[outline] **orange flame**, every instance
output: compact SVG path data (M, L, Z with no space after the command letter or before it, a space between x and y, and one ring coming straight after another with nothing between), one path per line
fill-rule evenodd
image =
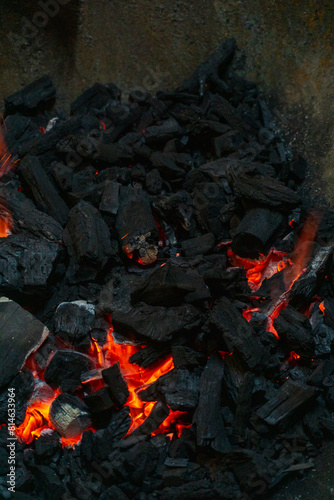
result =
M319 308L322 312L323 316L325 316L325 307L324 302L323 300L320 304L319 302Z

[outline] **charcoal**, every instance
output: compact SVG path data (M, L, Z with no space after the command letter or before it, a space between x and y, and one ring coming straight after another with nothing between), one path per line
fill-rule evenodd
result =
M112 315L113 324L116 331L127 336L137 336L140 338L161 342L166 342L183 329L189 329L197 323L199 314L195 308L191 305L166 308L164 307L154 307L140 303L135 305L132 309L123 311L115 310Z
M30 354L38 349L47 337L50 332L42 323L16 303L3 296L0 301L0 312L2 317L0 339L1 344L0 357L0 387L4 386L10 382L12 378L16 376L23 366Z
M147 368L151 365L171 352L171 343L161 343L160 345L156 345L148 346L144 347L132 355L129 359L130 363L136 364L143 368Z
M178 180L184 178L186 173L181 161L181 165L178 164L178 157L176 157L174 153L152 153L149 157L153 167L157 168L160 174L163 179L170 182Z
M59 434L50 429L44 433L36 440L35 445L35 451L38 458L40 460L46 461L51 459L54 454L61 448Z
M153 263L157 257L157 230L152 213L148 196L142 189L137 189L129 186L120 188L119 208L116 220L116 228L122 247L124 253L129 256L136 251L139 255L140 262L146 265Z
M51 79L47 76L45 76L28 85L21 90L13 94L5 99L5 106L6 114L13 114L18 113L30 115L42 110L53 101L56 95L56 90L52 83Z
M219 158L227 154L232 153L236 151L244 145L244 140L242 135L240 132L232 130L222 135L215 138L213 142L214 143L215 155Z
M192 271L186 272L180 267L174 265L168 262L166 265L155 270L144 279L142 284L135 290L131 294L131 299L133 304L141 302L154 306L176 306L184 301L188 303L194 302L200 300L205 300L210 298L210 293L203 280L197 273Z
M119 205L119 197L120 183L108 181L105 185L100 205L99 206L100 211L109 215L116 215L118 211Z
M231 447L227 437L222 418L220 402L222 392L222 382L224 371L224 364L222 359L217 356L211 356L208 361L202 373L200 381L200 386L199 403L194 416L194 423L196 426L196 442L199 447L208 447L220 453L228 453Z
M64 241L71 256L71 262L68 272L71 282L74 283L95 278L99 271L104 267L112 253L111 241L108 228L97 209L90 204L82 201L70 211L68 222L63 234Z
M287 187L281 181L269 177L258 175L252 176L245 174L239 174L233 184L233 191L237 198L250 201L258 204L264 207L279 210L283 212L295 207L300 203L300 197L294 191Z
M69 211L63 199L60 197L45 171L41 165L37 157L27 156L20 162L19 169L19 173L31 190L35 202L37 206L41 211L46 213L54 218L63 226L64 226L67 220Z
M290 304L294 307L302 307L309 303L315 294L323 276L326 275L333 252L333 244L330 244L324 247L321 247L310 264L307 269L293 284L289 292Z
M78 301L61 303L57 308L54 317L54 333L64 340L72 342L74 341L78 341L92 333L94 329L97 329L103 325L103 320L97 320L95 316L95 309L93 305L89 304L85 301L80 300Z
M206 116L210 119L220 121L229 125L232 129L244 132L244 125L238 112L236 108L226 99L220 95L216 94L207 93L204 99L206 99L206 104L208 105L209 109Z
M231 158L222 158L205 164L200 167L200 171L210 176L214 182L219 182L224 179L227 179L232 188L234 187L234 183L238 178L242 174L258 176L275 177L275 168L271 165Z
M265 363L265 359L267 355L266 351L252 328L242 315L230 301L224 297L219 300L210 311L209 318L209 324L212 329L221 335L229 352L234 352L250 370L260 370Z
M287 353L293 351L306 360L310 360L314 357L315 348L314 337L310 323L308 318L294 309L290 306L286 307L273 322L274 326L280 338L280 343L284 348Z
M285 427L289 424L311 406L317 394L317 389L313 387L288 379L283 385L275 398L269 401L258 410L257 410L256 415L267 424L271 426L278 426Z
M62 393L51 403L49 414L49 418L54 428L62 437L69 438L74 438L80 435L85 430L89 428L91 424L91 418L87 406L76 396L64 393Z
M230 38L220 45L207 61L199 66L191 77L182 84L177 90L177 92L185 92L191 94L195 94L199 93L200 96L203 96L206 83L213 85L216 88L221 91L226 92L226 84L221 80L221 76L227 69L236 49L236 39Z
M14 232L25 232L33 236L60 243L62 239L62 227L54 218L36 209L32 201L27 198L21 193L15 190L2 188L1 186L0 193L0 204L5 207L5 214L8 210L10 212Z
M333 238L334 226L334 210L327 210L320 218L319 224L317 230L316 239L324 244L332 242Z
M102 388L89 395L85 396L84 401L90 410L93 416L95 413L99 413L111 409L114 405L113 401L110 395L108 388Z
M148 127L143 131L142 136L148 146L157 146L158 144L165 143L169 140L179 136L182 134L182 129L178 123L172 116L158 125L153 125Z
M324 321L326 325L333 329L334 329L334 298L325 298L324 303L323 303L325 311L324 312Z
M132 436L149 435L156 430L169 415L169 407L162 402L157 402L152 409L150 413L143 423L132 432L131 435Z
M215 243L215 238L212 233L208 233L197 237L189 239L182 242L182 249L187 257L191 257L202 254L203 255L211 252Z
M53 468L45 465L38 465L36 468L36 473L38 478L38 482L39 490L44 492L43 494L47 500L55 500L60 498L64 495L66 490L65 485L61 481L56 472Z
M16 114L14 115L10 115L5 119L6 129L4 135L5 141L8 149L13 156L17 154L19 147L25 143L36 138L40 137L41 133L40 129L36 121L30 118L20 115Z
M107 140L110 144L115 142L136 122L141 118L143 112L141 106L138 105L138 103L133 103L126 107L124 105L116 104L109 104L106 109L106 113L107 117L111 119L114 125L114 128L108 137Z
M105 382L108 386L111 397L115 403L118 408L122 407L125 405L129 395L127 384L122 375L119 362L117 362L112 366L106 369L102 370L102 376Z
M233 252L241 257L244 257L254 259L258 258L260 254L265 254L268 250L273 238L284 224L285 218L282 213L262 208L254 208L247 213L239 225L233 238L232 245Z
M251 414L252 401L254 386L255 377L253 373L247 372L243 378L243 381L237 398L237 402L235 414L235 419L233 425L233 433L236 437L239 442L244 440L246 436L246 432Z
M57 351L52 358L46 369L44 378L47 384L49 384L54 389L58 388L62 391L67 391L74 392L81 383L81 375L92 368L93 366L92 362L89 357L81 353L66 349L62 349Z
M161 193L163 182L158 169L152 169L147 174L145 180L146 188L149 194L153 195L157 195Z
M233 268L227 271L215 268L207 270L204 274L204 280L209 287L213 295L220 296L225 295L237 300L246 300L251 296L251 291L246 276L245 270L242 268Z
M155 382L137 393L142 401L153 401L162 400L174 411L188 411L196 408L198 403L199 391L199 375L196 373L191 373L187 370L183 368L175 369L162 376Z
M330 354L332 344L334 340L334 330L325 324L320 323L314 330L315 354L317 356L321 356L325 355Z
M173 365L174 363L175 368L186 367L192 367L203 366L206 361L206 356L186 346L178 345L172 347Z
M118 98L120 95L120 90L115 86L106 86L96 83L93 86L83 92L71 105L71 115L90 113L92 109L97 111L103 108L111 101Z
M221 211L223 210L226 203L226 198L225 191L222 184L218 184L213 182L207 182L203 183L198 183L195 188L192 194L196 216L199 225L204 232L212 232L217 238L221 238L224 233L224 226L221 220Z
M51 276L60 249L58 245L52 242L41 240L22 234L14 234L0 240L0 254L1 258L0 269L1 283L0 288L4 291L12 293L16 292L31 294L38 292L44 292Z
M68 120L57 123L55 127L49 131L30 141L25 142L19 149L18 152L19 157L22 158L27 155L29 155L33 157L38 156L41 162L42 155L51 154L52 159L56 159L54 152L57 144L61 139L67 135L80 130L81 122L81 117L73 117Z
M10 388L15 390L15 423L18 427L24 420L27 407L34 388L34 378L31 372L23 370L14 377L10 383ZM8 390L4 390L0 395L0 423L7 423L8 417Z

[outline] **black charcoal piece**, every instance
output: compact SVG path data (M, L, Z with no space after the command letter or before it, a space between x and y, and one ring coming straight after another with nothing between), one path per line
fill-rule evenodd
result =
M206 448L208 447L220 453L228 453L231 447L226 434L222 417L221 407L222 384L224 372L224 361L218 356L211 356L203 370L200 381L199 403L194 416L194 423L196 426L196 442L198 446Z
M317 395L317 389L306 385L301 382L288 379L281 388L275 398L269 401L258 410L257 410L256 415L267 424L271 426L275 426L279 424L285 426L304 413L307 408L309 408Z
M112 181L108 181L105 185L103 192L101 201L99 207L100 211L110 215L116 215L118 211L119 205L119 194L120 184Z
M44 107L54 100L56 94L56 90L52 83L51 79L47 76L44 76L28 85L21 90L13 94L5 99L5 104L6 114L13 114L18 113L30 115L38 111L42 111Z
M106 369L102 370L102 376L105 382L108 386L111 397L115 403L118 408L122 407L125 405L129 395L128 387L120 369L120 363L118 362L112 366Z
M225 73L233 57L236 47L236 42L234 38L230 38L222 43L209 58L206 62L202 63L195 71L192 76L181 85L177 90L177 92L186 92L192 94L198 94L203 97L206 81L219 91L226 92L226 83L220 78Z
M175 368L186 367L193 367L202 366L206 363L207 357L203 354L194 350L189 347L180 345L172 346L172 353L173 361Z
M81 383L81 374L93 368L93 364L91 360L88 356L72 350L66 349L58 350L52 358L46 369L44 378L47 384L48 384L55 389L59 388L63 391L74 392Z
M100 110L104 107L111 101L119 98L121 91L115 86L105 86L99 83L95 83L94 85L83 92L71 105L71 113L72 115L89 113Z
M198 275L196 271L191 270L185 271L180 267L169 262L163 266L158 268L148 275L131 294L132 303L145 302L146 304L160 306L176 306L184 301L188 303L203 300L209 299L211 295L202 277Z
M15 390L15 423L17 427L24 421L26 410L34 389L34 378L31 371L22 370L14 377L10 383L10 388ZM8 419L8 389L2 392L0 396L0 425L3 423L7 423Z
M57 220L43 212L36 209L32 201L27 198L21 193L13 189L7 189L4 185L0 190L0 203L4 208L5 212L9 212L13 227L12 229L15 233L24 232L36 237L60 243L62 239L62 228L60 224Z
M49 428L46 432L44 431L39 438L35 441L35 451L37 456L39 460L46 461L50 460L61 448L60 438L58 433L50 429Z
M196 408L199 396L199 374L190 372L184 368L178 368L180 369L175 369L162 376L155 382L137 393L142 401L153 401L162 400L174 411L188 411Z
M280 343L288 354L292 351L294 351L303 359L310 360L314 357L315 349L314 334L313 334L311 325L307 317L294 309L290 305L282 311L280 313L273 323L276 330L279 336Z
M86 396L85 396L84 400L89 409L92 414L102 412L111 409L114 405L114 404L109 391L108 388L102 388Z
M154 341L163 342L170 340L175 335L183 329L189 329L195 325L199 318L199 312L191 305L166 308L164 307L155 307L139 303L129 310L115 310L112 314L112 319L115 331L129 337L133 336L147 340L150 339Z
M131 435L132 436L149 435L156 430L169 415L169 409L167 405L161 402L157 402L152 409L150 413L143 423L132 432Z
M164 221L176 227L180 225L187 231L189 231L192 225L194 208L192 199L188 192L183 190L173 194L161 196L155 200L154 204L156 209L158 210Z
M124 253L130 257L137 251L139 258L139 262L145 265L151 264L156 261L158 250L157 246L158 238L158 233L154 218L151 210L149 198L144 190L129 186L120 188L119 208L116 220L116 228L121 246Z
M181 246L184 252L187 257L191 257L197 255L204 255L208 253L212 250L215 243L215 237L212 233L208 233L197 237L183 241Z
M49 334L49 330L38 320L31 314L13 301L5 297L0 297L0 314L1 318L0 333L0 388L9 383L14 376L18 374L30 354L36 351Z
M94 279L98 273L104 267L112 253L110 236L108 228L99 211L92 205L81 200L70 212L67 225L63 234L64 241L71 256L71 260L70 267L68 271L69 278L73 283L88 280Z
M93 304L90 304L82 300L81 301L67 302L62 302L57 308L54 317L54 333L66 341L74 341L79 340L89 335L92 330L100 325L95 316L95 308Z
M275 235L283 225L285 220L285 216L282 213L262 208L254 208L249 211L242 220L237 229L233 238L232 245L233 252L241 257L255 259L259 257L259 254L265 254Z
M28 294L45 291L47 285L51 276L60 248L56 243L38 239L24 234L13 234L5 238L0 238L0 289L3 291Z
M218 332L222 337L225 343L228 352L232 352L241 359L244 364L251 370L259 370L264 366L267 352L257 336L254 330L238 310L227 298L223 297L214 305L209 314L209 324L212 330Z
M163 181L161 177L158 169L152 169L151 171L147 173L145 181L146 185L146 188L149 194L154 195L160 194L163 185Z
M35 202L38 208L55 219L63 226L65 225L68 217L69 210L66 204L57 191L37 157L31 156L27 156L20 162L18 170L25 183L26 183L31 190Z
M69 395L71 394L62 393L51 403L49 414L49 418L54 428L62 437L69 438L74 438L80 436L81 433L89 428L91 424L91 419L88 408L77 396Z

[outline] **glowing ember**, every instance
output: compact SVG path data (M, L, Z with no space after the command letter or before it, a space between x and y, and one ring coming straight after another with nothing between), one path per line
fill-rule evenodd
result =
M319 308L322 312L323 316L325 316L325 307L324 302L323 300L320 304L319 302Z
M261 255L259 260L253 260L241 258L234 254L232 250L229 247L228 252L229 259L234 267L244 267L246 271L246 276L250 287L253 291L257 291L261 286L262 282L272 276L276 273L282 271L286 266L291 265L291 261L286 258L286 253L272 249L266 257Z

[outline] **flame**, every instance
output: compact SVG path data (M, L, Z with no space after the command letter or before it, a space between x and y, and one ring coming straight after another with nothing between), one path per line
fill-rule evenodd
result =
M11 160L12 156L9 152L3 135L1 129L0 130L0 177L4 176L6 174L12 169L13 165Z
M323 300L320 304L319 302L319 308L322 312L323 316L325 316L325 307L324 302Z
M290 260L286 258L286 253L271 249L267 256L260 255L260 258L256 260L246 259L239 257L233 253L233 252L229 247L228 252L228 256L230 261L234 267L244 267L246 271L246 275L250 288L255 292L260 288L263 281L271 277L276 273L281 271L292 263Z
M136 346L124 344L118 344L114 341L111 328L108 332L107 342L103 349L106 353L105 358L109 365L119 361L121 371L128 385L129 395L126 405L129 406L132 423L129 432L130 433L141 424L142 424L151 411L156 402L145 403L137 396L137 390L141 387L153 383L161 376L171 371L174 367L171 354L164 361L156 363L148 368L144 369L133 364L128 360L132 355L140 349ZM173 417L169 416L166 420Z

